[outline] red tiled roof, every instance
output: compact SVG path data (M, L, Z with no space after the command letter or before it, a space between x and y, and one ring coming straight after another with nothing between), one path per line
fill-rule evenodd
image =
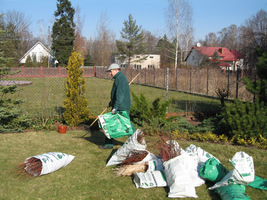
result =
M221 61L234 61L235 59L234 60L234 55L225 47L192 47L201 53L202 55L206 55L210 57L212 57L213 56L215 51L217 51L219 56L221 57Z
M242 59L243 57L243 55L238 51L230 50L231 53L235 56L236 56L237 59Z

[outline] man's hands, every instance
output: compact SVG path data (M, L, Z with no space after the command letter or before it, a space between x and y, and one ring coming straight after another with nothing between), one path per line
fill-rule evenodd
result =
M111 113L114 114L118 113L117 112L117 109L113 108L115 109L112 109Z

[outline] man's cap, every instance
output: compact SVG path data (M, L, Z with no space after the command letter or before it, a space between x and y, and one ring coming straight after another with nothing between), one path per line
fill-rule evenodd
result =
M120 66L118 64L114 63L112 64L108 67L107 72L108 72L113 69L120 69Z

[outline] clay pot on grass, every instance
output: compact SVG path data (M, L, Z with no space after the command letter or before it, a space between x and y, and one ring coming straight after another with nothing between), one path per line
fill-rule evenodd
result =
M59 126L58 127L58 133L65 134L67 130L67 126L61 125Z

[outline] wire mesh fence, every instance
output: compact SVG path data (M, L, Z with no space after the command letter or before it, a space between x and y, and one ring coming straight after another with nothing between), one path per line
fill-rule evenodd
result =
M209 68L196 69L188 68L180 68L138 69L122 68L122 71L126 76L129 82L140 72L139 76L135 79L130 87L131 91L138 95L143 93L149 103L159 97L164 100L172 99L172 104L169 109L170 112L194 111L204 109L213 109L213 104L219 105L217 98L216 90L221 89L225 89L229 90L228 99L234 99L237 95L239 99L253 101L253 95L246 90L241 76L237 76L236 72L226 72L219 69ZM15 93L16 97L25 100L21 107L24 113L34 117L40 117L45 118L52 117L56 115L60 115L64 112L63 103L66 98L66 94L65 87L68 74L66 68L61 67L53 68L46 68L42 67L34 68L28 68L22 67L20 68L12 68L12 72L19 70L19 73L10 76L6 79L1 79L1 84L8 83L14 83L19 85L19 92ZM92 115L96 115L102 112L103 109L107 107L110 97L110 93L113 81L108 72L106 67L83 67L84 72L83 74L86 80L86 91L85 95L89 102L89 107ZM204 100L207 107L200 107Z

